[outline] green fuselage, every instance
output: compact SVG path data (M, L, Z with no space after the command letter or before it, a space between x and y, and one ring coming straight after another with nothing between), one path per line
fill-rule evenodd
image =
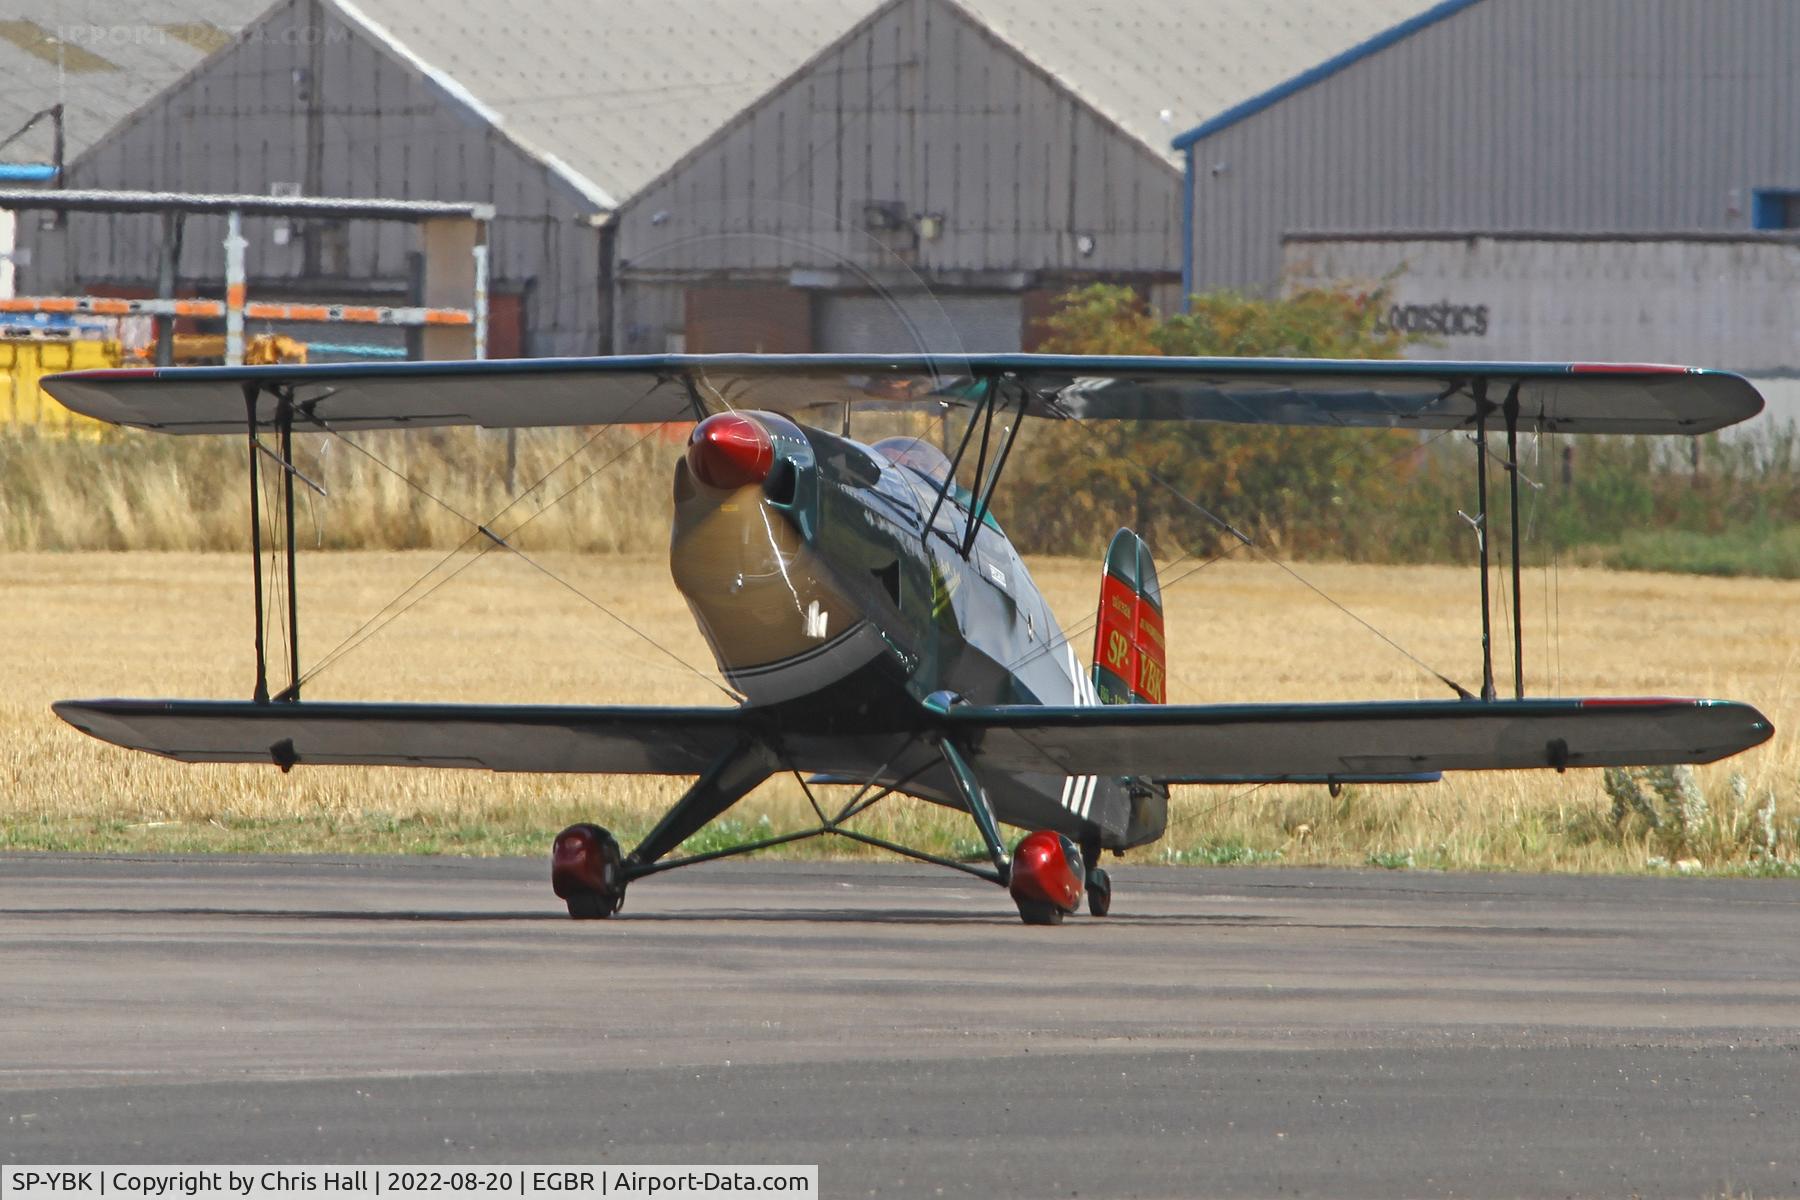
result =
M929 475L867 446L766 413L752 413L773 443L773 465L763 482L727 490L699 485L684 462L677 467L671 569L725 673L777 736L816 764L822 752L834 757L830 778L888 786L941 803L961 805L936 749L920 736L926 706L1013 704L1083 705L1098 702L1082 663L1009 540L991 518L972 525L967 494ZM1029 828L1049 828L1110 847L1136 843L1160 833L1161 805L1150 813L1127 779L1067 776L1047 765L1047 772L982 779L999 820Z

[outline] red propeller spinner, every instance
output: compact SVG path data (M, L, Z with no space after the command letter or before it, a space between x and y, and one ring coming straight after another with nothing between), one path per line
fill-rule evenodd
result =
M691 435L686 453L686 460L693 475L700 483L715 489L732 490L765 480L773 465L773 446L767 431L754 418L734 412L714 414L698 424Z

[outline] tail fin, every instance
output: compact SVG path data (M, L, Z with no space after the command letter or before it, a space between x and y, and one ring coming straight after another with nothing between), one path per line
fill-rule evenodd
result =
M1166 660L1161 593L1149 548L1134 531L1122 528L1113 537L1105 560L1092 673L1096 691L1103 704L1164 703Z

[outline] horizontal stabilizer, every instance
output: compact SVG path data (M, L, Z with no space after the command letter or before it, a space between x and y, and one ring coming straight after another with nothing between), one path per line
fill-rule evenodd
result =
M1070 775L1133 775L1169 782L1314 778L1354 781L1359 777L1394 777L1442 771L1703 763L1726 757L1768 740L1773 726L1756 708L1735 702L1674 699L1545 699L1483 702L1445 701L1194 706L1146 705L1087 707L953 707L942 718L977 770L1042 771Z
M76 729L113 744L187 762L422 766L506 771L684 775L702 773L744 736L741 709L310 702L296 703L172 700L109 699L56 702L55 712Z
M1763 401L1752 385L1735 374L1675 366L1589 364L1033 355L698 355L91 370L48 376L43 384L65 407L105 422L171 433L243 433L250 420L245 388L256 391L256 423L274 426L285 408L296 431L473 425L491 427L645 424L694 419L725 407L764 409L796 416L840 414L843 405L938 412L945 405L968 405L987 394L986 380L999 383L1006 404L1023 388L1029 412L1049 419L1202 421L1326 427L1443 429L1472 427L1481 408L1498 431L1511 410L1520 429L1577 433L1698 434L1728 426L1761 412Z

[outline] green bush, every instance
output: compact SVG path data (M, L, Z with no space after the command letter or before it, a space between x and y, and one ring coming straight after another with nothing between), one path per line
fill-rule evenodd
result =
M1342 513L1387 508L1397 499L1416 456L1417 440L1404 432L1272 428L1194 422L1109 422L1097 425L1032 423L1025 428L1001 502L1011 535L1028 551L1096 553L1119 524L1127 523L1162 545L1176 544L1206 554L1236 542L1231 529L1291 553L1367 558L1374 546L1364 527L1340 518ZM1190 312L1159 319L1130 288L1096 284L1064 295L1045 326L1045 353L1392 358L1406 344L1403 337L1377 328L1386 293L1308 289L1277 301L1228 293L1193 297ZM1053 506L1032 501L1045 494L1059 497Z
M1460 511L1476 509L1475 451L1467 434L1265 427L1173 422L1027 423L1022 434L995 509L1021 549L1051 553L1097 553L1120 523L1137 528L1166 558L1178 550L1205 557L1239 548L1235 530L1277 555L1386 562L1472 562L1478 545ZM1521 544L1528 564L1574 550L1581 560L1637 569L1800 577L1800 432L1790 428L1703 439L1528 437L1521 439ZM1275 300L1225 293L1192 297L1189 312L1160 318L1128 287L1095 285L1065 294L1044 324L1044 351L1064 353L1381 358L1398 356L1406 340L1377 326L1385 291L1307 289ZM1498 562L1510 545L1503 446L1495 437L1489 483L1492 542Z

